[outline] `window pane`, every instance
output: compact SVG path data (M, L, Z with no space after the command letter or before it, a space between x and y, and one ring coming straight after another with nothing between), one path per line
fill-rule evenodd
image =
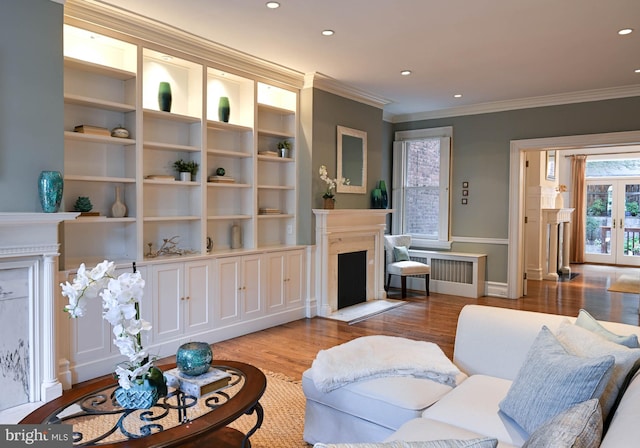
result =
M439 219L440 161L440 138L407 142L407 147L404 213L405 211L405 232L417 236L430 239L438 239Z
M438 235L439 213L438 215L439 203L439 187L425 187L421 188L407 188L405 199L405 223L406 227L405 231L413 235L431 239L437 239Z

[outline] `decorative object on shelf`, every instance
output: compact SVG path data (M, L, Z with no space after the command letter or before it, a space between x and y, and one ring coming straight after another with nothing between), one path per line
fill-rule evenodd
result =
M38 187L39 198L43 212L48 213L55 213L59 211L61 201L63 192L63 177L59 171L42 171L39 176Z
M371 203L371 208L374 209L379 209L383 208L382 205L382 193L380 188L375 188L372 190Z
M225 96L223 96L219 98L218 113L219 121L225 122L229 122L230 112L230 107L229 98Z
M291 142L287 140L278 143L278 148L280 152L280 157L285 158L289 157L289 152L291 148Z
M213 244L214 246L213 240L211 237L207 236L206 239L206 248L207 252L210 252L213 248Z
M172 103L172 95L170 83L166 82L160 82L159 86L158 95L158 103L160 111L170 112Z
M216 169L216 175L220 176L224 176L226 172L226 170L222 167L220 167Z
M120 125L118 125L118 126L112 129L111 134L112 137L121 138L128 138L130 134L128 130Z
M121 194L122 188L121 186L115 186L116 196L115 201L111 207L112 217L117 218L121 218L126 216L127 212L127 208L125 204L122 200Z
M334 192L336 188L338 182L337 178L333 179L329 178L326 166L322 165L319 169L320 179L326 183L327 185L326 189L322 197L324 200L324 209L333 209L335 205L335 194ZM350 183L349 179L342 178L340 181L342 184L347 185ZM327 201L328 198L332 201ZM327 205L331 204L331 206Z
M69 302L63 309L73 318L82 317L86 310L86 299L92 299L101 296L103 303L103 318L113 326L114 342L122 354L127 357L128 361L116 367L115 373L118 378L119 388L114 392L120 406L127 408L148 408L154 405L158 397L167 394L166 384L162 372L154 365L154 361L142 347L142 333L151 330L151 324L140 317L140 301L143 295L145 283L133 262L133 273L124 273L115 278L115 263L105 260L88 272L82 262L72 283L61 283L62 295L68 298Z
M195 376L200 375L208 371L213 358L212 350L209 344L204 342L188 342L179 347L176 354L176 364L179 371L188 376Z
M381 192L381 207L379 208L385 209L389 208L388 207L388 195L386 187L386 183L384 180L380 180L378 186Z
M561 184L556 187L555 205L555 209L560 209L564 208L564 204L563 193L567 191L567 186L563 184Z
M91 202L89 197L87 197L79 196L75 202L74 207L74 211L78 211L82 213L90 212L92 210L93 206Z
M190 181L195 177L197 173L199 168L199 164L194 161L185 161L182 159L178 159L173 165L176 170L180 173L180 181Z
M242 248L242 230L240 226L236 223L234 223L231 227L231 249L237 249Z
M170 238L163 239L163 243L161 247L156 251L152 251L153 243L147 243L149 250L145 257L151 258L155 258L160 256L169 255L184 255L197 253L196 251L184 249L180 249L177 245L177 239L180 237L176 235Z

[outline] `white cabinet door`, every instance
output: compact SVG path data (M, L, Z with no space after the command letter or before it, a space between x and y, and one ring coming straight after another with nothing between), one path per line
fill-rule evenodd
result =
M183 263L176 263L153 265L151 269L151 279L153 295L153 327L152 332L154 342L163 341L173 339L199 331L205 331L212 321L210 285L210 262L205 260Z
M273 252L265 254L266 286L266 299L268 312L271 313L290 307L299 306L302 302L303 295L304 253L300 250L291 251Z
M229 257L219 258L216 262L217 293L216 298L215 321L218 326L223 326L240 320L245 317L255 317L261 315L264 310L262 289L263 285L262 259L260 255L246 255L248 256Z

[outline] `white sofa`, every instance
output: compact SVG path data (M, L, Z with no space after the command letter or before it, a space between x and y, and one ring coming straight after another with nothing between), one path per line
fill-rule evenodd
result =
M310 443L378 442L399 440L408 441L424 441L444 439L468 439L487 436L497 438L499 447L521 447L529 436L521 427L499 410L499 404L506 396L527 357L529 350L544 325L554 332L568 319L572 324L576 319L562 316L474 305L467 305L460 313L455 342L453 362L470 377L453 389L427 380L412 378L381 378L357 382L328 393L319 392L315 387L309 370L303 374L303 389L306 397L305 440ZM601 445L605 448L635 446L640 438L640 374L634 376L617 407ZM604 328L618 335L640 335L640 327L610 322L599 322Z

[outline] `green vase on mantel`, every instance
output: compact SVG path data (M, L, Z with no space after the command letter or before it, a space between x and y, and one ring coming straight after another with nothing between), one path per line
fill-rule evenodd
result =
M170 112L172 103L172 96L171 87L169 82L160 82L159 86L158 95L158 106L161 111Z

